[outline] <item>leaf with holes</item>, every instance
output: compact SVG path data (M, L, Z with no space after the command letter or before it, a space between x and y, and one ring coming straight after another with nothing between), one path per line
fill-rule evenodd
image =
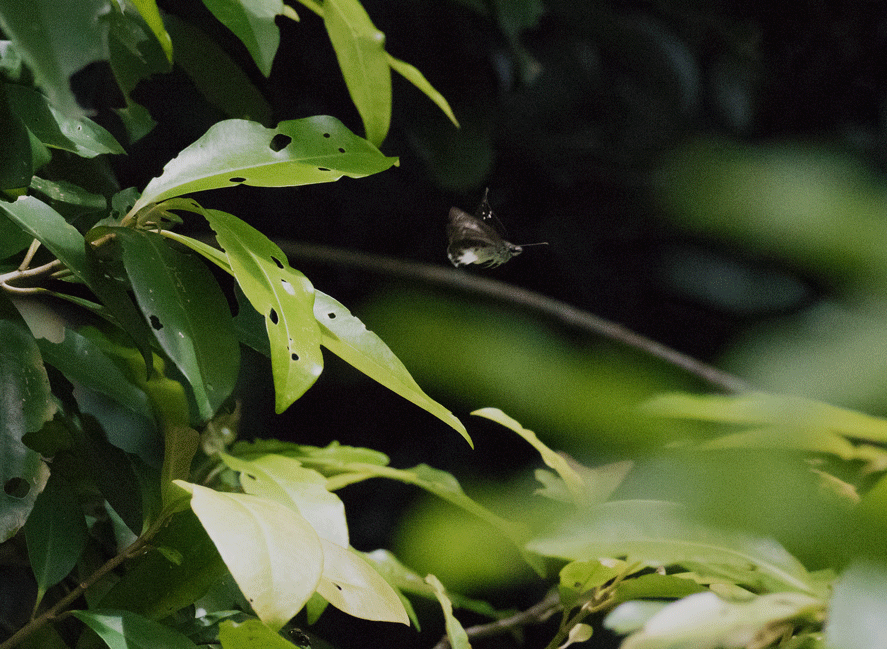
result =
M224 493L180 481L175 483L192 493L191 507L215 545L237 584L259 618L271 628L279 629L301 609L317 588L324 565L324 554L319 538L309 523L294 510L274 501L246 494Z
M283 121L273 130L248 120L228 120L217 123L196 142L185 149L164 167L163 174L149 182L140 198L132 208L131 214L152 203L192 192L246 185L268 187L295 186L335 181L344 176L359 178L383 171L398 163L397 158L384 156L376 147L353 133L334 117L316 116L299 120Z
M408 615L397 593L371 565L356 553L329 541L321 539L324 558L323 574L317 587L317 592L332 605L350 615L364 619L378 621L398 622L409 625Z
M425 394L409 373L406 368L379 336L371 331L343 305L331 297L315 290L314 314L321 327L321 344L361 372L442 420L457 431L473 446L472 441L462 423L448 410Z
M240 351L227 303L218 285L204 264L193 256L176 251L158 234L118 227L116 234L122 244L122 259L140 308L148 321L158 342L189 382L201 416L208 420L232 392L239 369Z
M322 371L323 361L320 345L320 329L314 318L314 288L305 276L288 265L286 257L278 246L261 233L233 215L215 210L206 210L204 214L217 234L218 243L224 249L237 282L255 309L264 316L271 350L272 372L275 388L275 406L278 413L283 412L313 384Z

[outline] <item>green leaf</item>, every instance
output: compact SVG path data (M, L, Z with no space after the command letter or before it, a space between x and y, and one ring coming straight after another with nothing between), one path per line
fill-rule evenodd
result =
M38 199L28 196L24 196L11 203L0 202L0 211L23 230L42 243L79 279L86 282L86 262L83 236L57 212Z
M585 486L581 477L567 462L565 458L552 450L541 441L534 432L524 428L515 420L496 408L484 408L470 413L492 420L512 430L532 445L540 454L546 465L555 470L564 481L575 503L579 503L583 498Z
M161 346L187 379L192 389L201 417L208 420L232 392L239 369L240 352L227 303L218 285L204 264L194 257L174 250L157 234L120 227L116 234L122 242L122 258L138 303Z
M445 619L445 626L450 646L454 649L471 649L467 634L461 624L453 614L453 610L452 603L449 599L443 586L436 576L429 574L424 580L433 587L437 598L443 611Z
M212 541L193 512L185 511L171 517L168 524L152 539L153 550L128 562L125 574L100 600L100 608L116 608L129 610L152 619L162 619L191 604L204 595L227 573L227 568ZM179 561L172 561L170 557L178 555Z
M31 182L30 188L32 192L71 222L85 215L104 215L108 208L108 201L103 195L90 192L72 183L65 181L53 181L35 176Z
M99 611L72 611L72 614L88 626L112 649L197 649L197 645L180 633L162 624L128 611L107 609Z
M177 480L178 485L192 492L191 507L211 538L239 587L260 619L271 628L279 629L301 609L317 588L323 568L323 550L318 536L308 522L295 511L276 502L247 494L223 493Z
M134 213L151 203L192 192L245 185L269 187L295 186L334 181L344 176L359 178L383 171L398 163L397 158L386 157L374 146L351 132L334 117L316 116L299 120L283 121L274 130L246 120L228 120L217 123L196 142L185 149L164 167L164 173L150 182L133 208Z
M49 472L39 455L25 446L21 440L25 433L39 431L53 416L56 410L51 398L49 382L39 351L32 335L18 313L5 297L0 297L0 399L0 491L0 542L5 541L24 525L38 495L45 485Z
M24 528L30 562L38 587L37 604L49 588L58 583L71 572L87 542L87 529L85 517L71 485L53 473L37 499Z
M152 421L154 413L147 396L141 388L134 384L130 377L95 339L95 335L87 337L76 331L66 328L64 340L60 343L55 344L46 339L38 339L38 346L45 361L60 371L70 380L98 393L104 394L131 411Z
M384 466L389 463L389 458L384 454L373 449L359 447L345 446L334 441L325 447L307 446L278 440L268 439L269 440L237 441L231 449L231 454L241 458L247 459L259 457L270 454L278 454L298 459L302 464L310 464L329 469L342 469L351 463L357 463Z
M7 84L0 83L0 139L4 144L4 154L0 160L0 190L19 190L28 186L35 170L41 166L39 161L48 153L45 148L27 128L22 118L10 109L5 90Z
M419 70L410 64L401 60L397 59L386 53L387 60L391 68L400 74L432 100L444 113L456 127L459 127L459 123L445 97L433 87Z
M645 500L626 500L605 503L584 511L563 525L554 533L536 538L526 545L529 550L545 556L574 560L626 557L629 563L640 562L651 567L679 565L705 575L726 575L738 583L761 586L774 590L790 589L810 593L816 591L813 579L801 564L780 545L771 539L711 527L690 518L685 507L672 502Z
M166 54L167 60L171 63L173 60L173 49L170 37L166 30L155 0L132 0L133 4L153 33Z
M425 394L402 363L376 334L372 332L343 305L331 297L315 289L314 315L321 327L321 344L351 365L371 378L439 418L457 431L474 447L471 439L462 423L448 410Z
M385 35L375 27L364 9L357 0L324 0L323 13L324 22L351 97L363 121L367 139L378 147L384 140L390 126L392 97L390 67L384 47Z
M34 74L37 84L44 88L53 104L69 116L82 113L70 88L69 77L93 61L107 59L107 47L106 43L107 23L103 16L110 10L106 0L83 0L72 4L61 12L55 0L37 0L25 2L18 0L0 0L0 31L13 42L18 53Z
M317 587L317 592L338 609L353 616L374 621L400 622L409 626L409 617L397 593L370 564L356 553L337 544L321 538L324 560L323 574Z
M14 255L27 249L33 239L28 233L23 231L19 226L8 219L4 213L0 212L0 260L5 259Z
M627 571L628 567L623 561L611 561L605 566L600 561L592 560L590 561L575 561L571 562L561 569L559 591L561 601L567 612L575 605L580 596L589 591L602 585Z
M247 460L222 453L222 459L228 467L240 473L240 482L246 493L267 498L297 510L312 526L320 537L344 547L349 545L348 532L344 505L339 497L329 492L326 487L327 479L316 471L302 467L300 461L281 455L265 455L251 460Z
M275 17L283 12L283 0L204 0L204 4L220 22L230 29L245 46L265 78L270 75L272 65L280 40L279 30L275 22Z
M108 131L84 116L68 116L52 106L44 95L28 87L10 84L5 86L9 104L12 111L22 119L29 130L46 146L71 152L85 158L91 158L101 154L125 154L124 149Z
M252 120L264 124L271 123L271 107L244 71L220 45L218 41L210 37L194 25L187 23L173 15L166 15L166 25L175 43L176 64L183 69L206 99L228 117Z
M272 371L275 388L275 406L278 413L283 412L315 382L324 367L320 346L320 331L313 314L314 290L308 279L300 272L291 268L279 247L258 231L234 216L217 210L206 210L205 216L217 234L217 240L227 255L231 269L240 287L255 309L264 316L271 350Z
M887 640L887 567L882 563L875 563L858 560L846 569L835 584L829 607L829 614L825 629L826 646L843 649L867 649L873 647L886 646Z
M223 649L293 649L294 645L280 635L258 620L252 619L240 623L229 621L222 622L219 626L219 641Z

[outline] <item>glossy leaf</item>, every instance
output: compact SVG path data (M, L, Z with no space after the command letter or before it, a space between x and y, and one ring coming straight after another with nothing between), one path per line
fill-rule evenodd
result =
M462 423L448 410L425 394L409 373L406 368L379 336L371 331L343 305L331 297L315 290L314 314L321 327L321 344L360 371L404 398L433 414L456 430L473 446L471 439Z
M86 544L87 538L87 528L85 518L72 486L53 473L38 498L24 528L30 562L38 586L38 603L49 587L59 582L71 572Z
M130 561L124 574L102 598L99 603L101 608L125 609L155 620L162 619L191 604L201 597L227 573L227 569L212 541L193 512L185 511L173 516L165 527L152 540L152 550Z
M780 545L771 539L711 527L690 518L685 507L674 503L648 500L631 500L604 503L582 512L550 535L538 537L527 544L528 549L541 555L573 560L627 557L629 563L638 562L650 566L680 565L703 574L726 575L738 582L767 587L772 590L797 590L803 592L814 592L813 580L801 564Z
M278 413L283 412L315 382L324 367L320 347L320 331L313 314L314 290L308 279L300 272L291 268L280 248L264 235L241 220L229 214L215 210L207 210L205 214L229 260L231 269L240 287L255 309L264 316L271 351L272 371L275 389L275 408Z
M563 480L577 505L582 499L585 488L582 478L567 462L565 458L552 450L541 441L534 432L524 428L515 420L496 408L484 408L470 413L492 420L514 431L534 447L540 454L545 464L557 472Z
M28 196L24 196L11 203L0 202L0 211L23 230L42 243L79 279L86 282L86 262L83 236L57 212L38 199Z
M296 510L309 522L321 538L347 548L349 544L347 524L344 505L339 497L329 492L326 487L327 479L316 471L302 467L300 461L281 455L269 454L249 461L223 453L222 459L229 468L240 472L240 482L246 493L271 499Z
M453 614L453 610L452 603L449 599L443 586L437 577L433 575L428 575L425 580L429 584L434 588L435 594L440 604L444 614L445 620L445 626L450 646L454 649L471 649L467 634L461 624Z
M198 649L196 645L185 636L167 626L128 611L107 609L94 611L73 611L72 614L88 626L112 649L192 649Z
M223 649L293 649L294 645L280 635L258 620L250 619L240 623L229 621L222 622L219 626L219 641Z
M5 298L0 297L0 409L0 542L5 541L22 527L47 479L49 472L39 455L25 446L21 440L25 433L38 431L56 412L51 398L49 381L38 349L32 335L18 313Z
M873 563L860 560L855 562L843 572L834 586L834 590L829 606L829 614L825 629L825 640L828 647L836 649L867 649L872 647L887 646L887 582L887 567L882 563Z
M370 564L356 553L337 544L321 538L324 557L323 573L316 591L338 609L353 616L368 620L379 621L397 622L409 625L409 617L397 593Z
M275 22L275 17L283 12L283 0L204 0L204 4L218 20L234 33L247 49L261 72L267 78L270 74L272 65L280 40L279 30Z
M20 117L31 132L46 146L71 152L85 158L91 158L101 154L123 154L124 149L107 130L84 116L68 116L52 106L44 95L28 87L10 84L5 87L8 101L13 112Z
M28 186L35 171L41 166L40 159L48 154L45 148L27 128L21 117L11 110L6 97L5 85L0 85L0 137L4 143L4 155L0 160L0 190L12 190L17 193Z
M251 459L270 454L278 454L298 459L300 463L333 469L342 469L351 463L357 463L384 466L389 463L389 458L385 454L372 449L342 445L335 441L324 447L301 445L285 441L269 439L265 440L258 439L249 442L245 441L237 441L231 449L232 454L245 459Z
M390 68L384 47L385 35L375 27L358 0L325 0L323 7L324 22L351 97L363 121L367 139L378 147L384 141L390 125L392 96Z
M108 58L106 40L107 22L101 18L109 9L106 0L83 0L72 4L61 12L55 0L36 0L25 2L18 0L1 0L0 5L0 31L13 42L18 53L34 74L37 84L46 89L52 104L68 115L76 115L82 113L70 88L69 77L87 64Z
M191 506L212 540L241 590L260 619L272 629L279 629L301 609L316 589L323 569L323 552L319 538L308 522L292 509L273 501L246 494L223 493L177 480L176 484L192 492Z
M137 211L151 203L193 192L245 185L271 187L295 186L334 181L344 176L359 178L383 171L398 163L397 158L385 157L375 146L355 135L334 117L317 116L308 118L281 122L276 128L266 128L257 123L244 120L225 120L214 125L196 142L185 149L164 167L163 174L150 181L132 210Z
M237 378L240 354L227 303L218 285L206 267L195 257L175 251L159 235L120 227L116 233L122 243L122 258L138 303L161 346L187 379L191 387L202 418L209 419L230 395Z
M14 255L27 249L33 239L28 233L23 231L18 225L10 220L0 211L0 259L5 259Z

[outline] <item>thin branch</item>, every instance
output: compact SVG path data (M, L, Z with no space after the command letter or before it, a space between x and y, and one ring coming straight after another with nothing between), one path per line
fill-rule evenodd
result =
M751 386L742 379L637 333L623 326L544 295L499 281L442 266L375 255L356 251L278 239L277 243L290 258L312 263L353 268L388 276L422 281L431 284L512 303L538 312L570 326L617 341L674 365L726 392L735 393L751 390ZM211 237L202 237L203 242L214 243Z
M479 625L466 628L465 631L469 640L477 640L500 635L520 627L543 623L556 613L560 612L562 608L558 592L554 590L547 594L545 598L533 606L510 617ZM448 639L445 635L432 649L448 649L450 644Z

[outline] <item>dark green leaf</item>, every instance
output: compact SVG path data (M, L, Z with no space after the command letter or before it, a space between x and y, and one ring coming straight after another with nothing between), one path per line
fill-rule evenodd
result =
M2 213L0 213L0 260L4 259L25 250L34 238L10 220Z
M45 156L38 154L37 149L43 149L42 145L33 137L20 116L10 109L6 96L5 88L6 84L0 83L0 139L3 143L4 154L0 159L0 190L6 189L11 190L27 187L34 172L39 166L38 160Z
M105 609L94 611L73 611L72 614L90 627L94 632L100 636L111 649L197 649L196 645L184 635L164 625L131 612L122 610Z
M48 470L38 454L26 447L21 441L24 434L40 430L53 416L55 408L51 399L49 381L38 349L32 335L14 307L4 298L0 296L0 490L0 542L7 540L23 525L48 477Z
M264 76L269 76L280 38L279 30L275 22L275 17L283 12L283 0L204 0L204 4L218 20L231 30L245 46Z
M0 29L15 45L17 52L33 72L38 85L46 89L52 103L67 115L78 115L81 111L70 88L69 77L91 62L107 58L106 34L107 22L104 17L109 10L109 4L104 0L80 0L65 7L65 11L60 11L57 3L53 0L0 0Z
M85 517L71 485L53 473L37 500L24 528L31 565L38 587L38 602L48 589L69 574L74 567L87 542L87 529Z
M202 418L209 419L230 395L236 381L239 365L240 351L233 329L227 303L218 285L204 264L192 255L177 252L161 237L153 233L121 228L116 233L122 244L122 258L138 303L161 346L189 381Z

